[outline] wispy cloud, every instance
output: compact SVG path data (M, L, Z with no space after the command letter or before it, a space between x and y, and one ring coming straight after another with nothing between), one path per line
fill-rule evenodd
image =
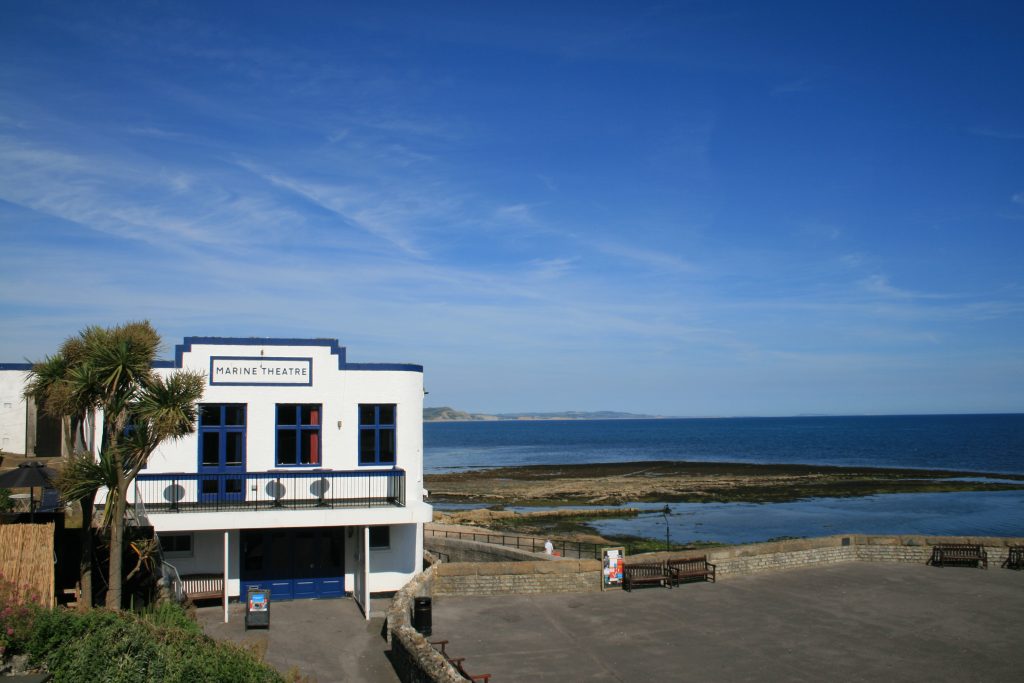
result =
M931 293L917 292L893 286L890 282L888 277L878 274L874 274L862 280L860 284L864 291L884 297L894 299L946 299L951 298L947 295Z
M591 246L602 253L651 268L679 273L691 273L700 272L700 268L680 257L666 251L661 251L606 241L594 242Z
M495 217L498 221L503 223L508 222L531 226L537 223L534 217L533 212L530 206L525 204L516 204L512 205L505 205L497 207L494 212Z

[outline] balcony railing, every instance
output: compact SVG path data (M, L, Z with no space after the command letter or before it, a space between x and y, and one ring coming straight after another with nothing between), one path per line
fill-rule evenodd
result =
M335 471L314 470L287 472L254 472L211 474L187 473L144 473L137 476L133 503L141 502L149 513L186 512L336 508L405 507L405 472L401 470Z

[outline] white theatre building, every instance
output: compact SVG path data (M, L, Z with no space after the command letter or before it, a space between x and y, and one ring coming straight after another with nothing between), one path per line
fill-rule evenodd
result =
M272 600L353 596L365 607L371 593L396 591L421 569L423 523L431 520L432 508L423 501L423 452L422 433L423 373L421 365L347 362L346 350L334 340L187 337L176 349L174 360L157 363L157 372L170 373L178 369L198 370L207 377L195 434L159 447L133 486L133 503L159 536L166 560L182 575L211 574L226 576L230 596L244 596L251 585L271 589ZM24 366L0 365L0 390L20 383L10 378ZM26 423L32 422L32 407L23 405Z

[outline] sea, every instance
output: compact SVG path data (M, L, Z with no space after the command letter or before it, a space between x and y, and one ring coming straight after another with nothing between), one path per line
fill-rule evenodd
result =
M472 422L429 422L424 425L424 464L427 472L460 471L485 467L665 460L914 468L985 473L984 479L1000 480L999 475L1024 474L1024 414L989 415L825 416L770 418L730 418L583 420L536 420ZM667 533L672 543L702 542L741 543L836 534L892 534L1024 536L1024 491L888 494L849 498L816 498L784 503L669 503L670 514L664 515L665 503L626 503L643 511L638 517L596 520L590 525L600 534L665 539Z

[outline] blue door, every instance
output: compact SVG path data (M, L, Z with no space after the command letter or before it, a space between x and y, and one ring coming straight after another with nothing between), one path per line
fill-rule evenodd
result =
M239 502L245 499L246 408L245 404L202 404L199 408L199 460L198 495L200 502Z
M339 527L263 530L243 530L241 535L242 547L241 588L243 596L250 586L271 589L271 600L281 600L342 597L344 593L344 528Z

